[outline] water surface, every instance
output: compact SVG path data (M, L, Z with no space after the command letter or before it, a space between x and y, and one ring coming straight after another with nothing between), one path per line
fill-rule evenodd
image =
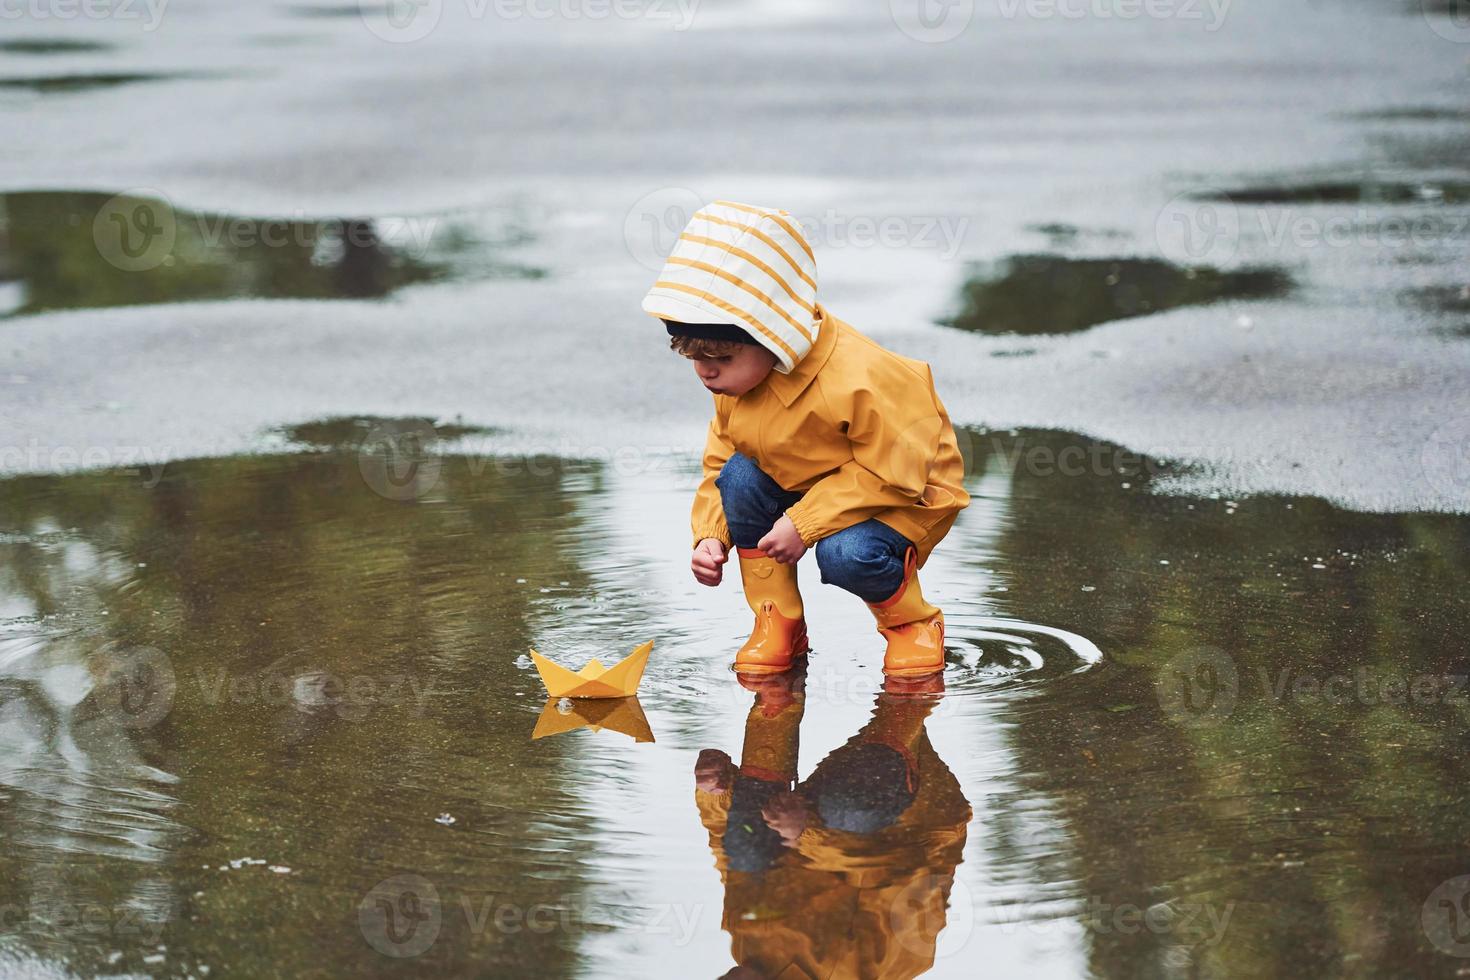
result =
M1 482L0 570L0 876L9 897L0 960L21 973L283 976L367 975L717 976L738 965L883 963L899 974L1085 976L1453 975L1465 951L1440 885L1470 871L1464 578L1470 523L1447 515L1353 515L1309 498L1207 499L1154 492L1179 468L1057 432L963 433L974 502L925 570L925 591L947 610L949 659L943 693L880 690L881 640L860 601L819 584L809 560L801 568L815 647L804 677L744 689L726 669L750 619L733 581L703 590L686 573L688 466L676 460L632 466L541 457L403 456L401 434L429 423L334 420L300 429L320 451L170 463L161 470L15 478ZM524 653L530 645L570 663L616 658L647 638L657 645L638 703L652 743L549 706ZM570 732L532 740L547 710Z

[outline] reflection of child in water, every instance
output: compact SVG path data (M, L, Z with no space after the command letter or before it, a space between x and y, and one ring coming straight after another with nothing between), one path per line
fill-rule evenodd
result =
M831 753L804 782L797 783L798 730L804 708L803 674L799 671L766 679L741 679L757 695L747 720L740 766L719 750L703 750L696 766L696 798L726 890L723 926L730 934L737 966L727 977L913 977L931 968L955 869L961 858L971 809L952 773L933 750L923 726L936 700L926 695L880 693L871 720L845 745Z

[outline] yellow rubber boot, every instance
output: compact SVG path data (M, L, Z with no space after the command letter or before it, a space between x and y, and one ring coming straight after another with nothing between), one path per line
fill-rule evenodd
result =
M923 599L917 575L917 552L912 546L905 553L904 578L894 595L878 604L868 603L878 623L878 631L885 637L887 644L884 665L884 675L896 677L918 677L943 671L944 665L944 621L942 611Z
M747 601L755 615L755 623L750 637L736 654L735 671L744 674L759 675L779 673L789 669L796 658L807 652L808 645L803 603L797 587L796 565L780 563L757 548L737 548L743 587Z

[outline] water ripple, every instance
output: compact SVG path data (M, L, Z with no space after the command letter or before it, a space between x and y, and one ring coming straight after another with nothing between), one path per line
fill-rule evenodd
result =
M1102 650L1087 637L1059 628L1012 618L955 616L947 622L946 639L948 665L945 676L947 693L953 694L980 693L1037 681L1047 680L1091 669L1104 661Z

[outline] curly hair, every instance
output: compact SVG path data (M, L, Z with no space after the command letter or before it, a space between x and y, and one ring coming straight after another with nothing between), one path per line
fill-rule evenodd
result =
M719 357L735 353L741 348L749 345L734 341L702 339L681 335L670 336L670 349L690 359Z

